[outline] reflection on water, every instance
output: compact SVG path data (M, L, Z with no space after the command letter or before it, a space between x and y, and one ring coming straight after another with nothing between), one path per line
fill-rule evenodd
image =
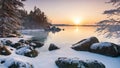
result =
M22 33L24 34L33 36L32 39L42 41L40 42L44 42L47 38L48 34L49 33L43 30L24 30Z
M45 44L41 49L40 47L40 51L44 51L48 50L48 48L51 42L52 43L53 43L60 47L60 48L64 47L68 46L66 47L71 47L72 45L73 44L85 38L90 38L88 37L94 36L98 38L101 42L111 42L119 44L119 43L118 39L114 38L110 38L109 40L109 38L105 38L104 35L100 35L95 32L96 28L94 27L82 27L76 26L78 27L72 26L74 27L69 26L65 27L61 26L63 27L59 27L66 30L54 33L50 32L49 33L44 31L37 31L25 32L28 33L30 35L36 36L34 37L40 40L40 41L44 41L44 45Z
M75 32L79 32L79 27L77 25L75 28Z
M119 43L118 39L114 38L105 38L104 35L100 35L96 32L94 31L96 31L96 27L87 27L73 26L74 27L68 26L70 27L59 27L66 30L62 31L61 31L57 33L53 34L54 33L49 33L48 38L46 41L46 43L54 43L58 45L60 45L60 47L67 45L70 46L75 43L81 40L81 39L88 38L92 36L94 36L98 38L101 42L113 42L118 44Z

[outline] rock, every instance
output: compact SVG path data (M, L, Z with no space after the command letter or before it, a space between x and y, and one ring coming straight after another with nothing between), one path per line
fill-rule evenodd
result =
M48 51L49 50L50 51L59 49L59 47L58 47L54 44L50 44Z
M0 46L0 55L10 55L11 54L10 50L7 50L9 49L5 46Z
M12 44L11 46L17 49L19 49L20 48L22 44L18 42L19 43Z
M95 37L91 37L87 39L84 39L73 45L71 48L78 51L89 51L90 50L90 46L95 43L98 43L99 42L97 38Z
M30 57L34 57L38 56L38 52L35 50L31 50L31 51L24 54L26 56Z
M26 40L22 39L18 41L18 43L27 44L31 43L28 41L30 40Z
M38 52L31 47L29 46L25 46L21 48L17 50L16 49L16 54L21 55L23 55L29 57L34 57L38 56Z
M61 31L61 29L55 26L53 26L49 28L44 30L48 31L57 32Z
M72 45L73 46L74 46L88 39L84 39Z
M118 50L120 56L120 45L118 45Z
M15 34L11 34L7 35L7 37L17 37L17 35Z
M44 44L38 41L34 41L30 43L30 47L31 46L34 48L39 48L43 46Z
M105 65L102 63L95 60L84 60L86 61L81 60L78 58L69 58L65 57L61 57L59 58L55 61L56 65L60 68L105 68Z
M24 39L22 39L17 42L24 43L26 42Z
M33 65L30 64L26 62L15 60L17 59L9 58L0 58L0 66L1 64L6 68L6 67L9 68L34 68Z
M120 46L119 46L116 44L109 42L103 42L99 43L96 43L92 45L91 45L90 49L92 49L89 51L96 53L105 55L115 57L120 56L119 48Z
M8 46L12 45L12 41L4 39L2 40L1 41L2 45L8 45Z
M34 48L38 48L43 46L44 44L36 40L26 40L22 39L17 42L22 43L23 46L25 44L30 46Z
M5 43L7 43L5 44L9 46L12 45L12 41L8 40L7 39Z

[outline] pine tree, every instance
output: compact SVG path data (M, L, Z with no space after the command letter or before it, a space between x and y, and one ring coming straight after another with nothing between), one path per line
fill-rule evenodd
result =
M108 19L107 20L103 20L97 23L98 26L97 31L101 33L107 34L106 38L107 37L112 37L112 36L116 37L120 37L120 0L111 0L108 2L106 3L111 3L115 8L114 9L106 10L105 10L103 14L105 14L109 17L107 17Z
M20 23L21 25L20 21L21 22L19 18L20 18L19 9L19 7L23 7L24 6L22 2L20 1L26 1L24 0L0 0L0 37L6 37L10 34L16 33L16 32L20 27Z

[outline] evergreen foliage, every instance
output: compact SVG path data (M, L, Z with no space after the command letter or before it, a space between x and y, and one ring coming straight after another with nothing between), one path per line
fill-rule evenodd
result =
M18 32L16 30L20 28L20 26L21 22L19 18L20 18L20 15L18 9L19 11L19 7L23 7L24 6L22 2L22 1L26 1L24 0L0 0L0 37L6 37L12 34L16 34Z
M102 13L105 14L108 16L107 18L109 18L107 20L103 20L97 23L98 26L97 31L104 34L107 34L106 37L120 37L120 0L111 0L108 2L106 3L112 3L112 4L115 8L114 9L106 10Z

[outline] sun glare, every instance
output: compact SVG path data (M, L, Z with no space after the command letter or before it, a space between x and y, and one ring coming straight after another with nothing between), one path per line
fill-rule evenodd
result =
M81 18L75 18L73 21L75 25L80 25L80 24L82 20Z

